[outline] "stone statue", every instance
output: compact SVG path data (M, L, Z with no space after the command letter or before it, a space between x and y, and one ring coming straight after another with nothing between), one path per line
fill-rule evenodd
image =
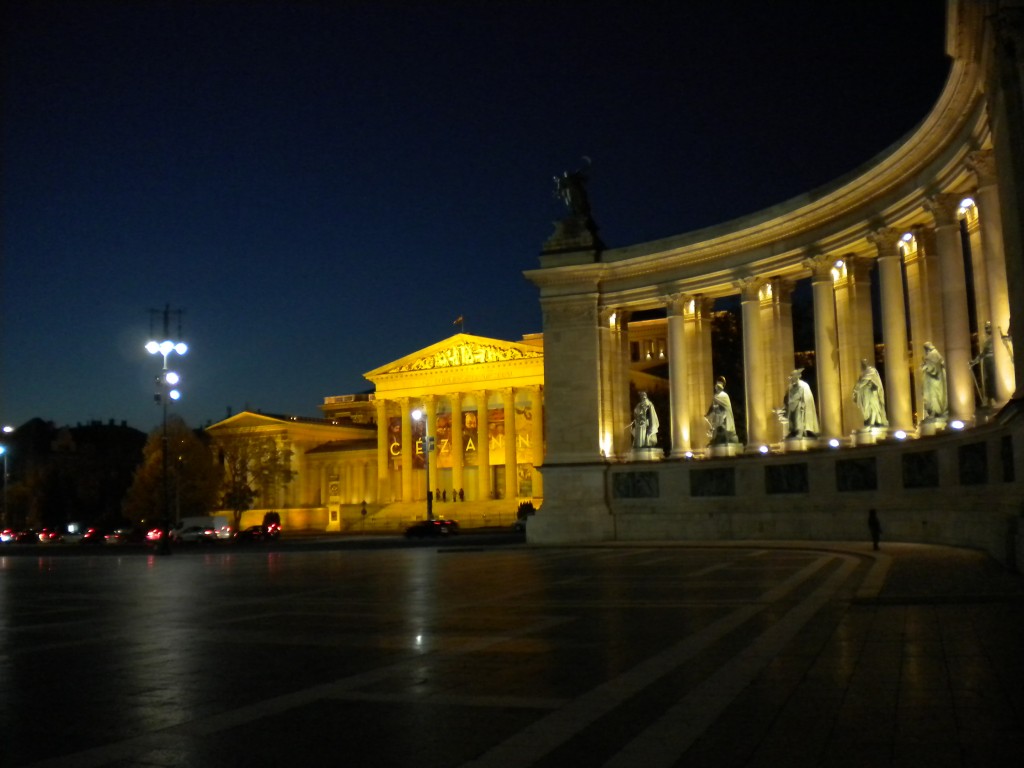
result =
M640 392L640 399L633 411L633 420L630 426L633 437L633 447L638 449L651 447L657 445L657 434L659 427L659 421L654 407L648 397L646 392Z
M991 405L996 398L995 385L995 363L991 322L986 322L984 328L985 337L980 343L980 349L978 354L970 363L972 369L976 367L980 374L972 371L975 376L975 380L981 399L981 406Z
M945 365L944 359L931 341L923 343L925 353L921 368L923 375L923 406L926 419L944 419L948 413L947 384Z
M730 398L725 389L726 379L720 375L715 382L712 401L705 416L710 428L710 445L719 445L733 443L738 443L733 412Z
M574 172L565 171L562 176L554 176L555 196L563 200L572 216L590 220L591 210L586 185L587 185L590 160L585 157L588 165Z
M786 396L783 411L788 424L787 437L815 437L819 430L819 425L813 395L809 385L801 379L802 367L792 371L789 376L789 386Z
M853 399L860 409L865 427L884 427L888 425L885 408L884 388L879 374L876 368L868 364L867 359L861 359L861 374L853 389Z

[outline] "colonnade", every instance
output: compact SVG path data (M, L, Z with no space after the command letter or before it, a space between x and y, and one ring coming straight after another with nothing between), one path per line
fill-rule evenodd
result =
M505 475L505 498L518 496L518 461L515 423L517 396L526 395L530 411L529 452L533 498L543 496L542 479L537 467L542 463L544 455L543 408L543 387L534 385L524 388L506 387L389 398L379 397L374 400L377 424L377 498L384 503L395 500L416 500L424 497L427 490L414 482L414 456L425 450L414 425L413 411L420 409L426 422L426 435L435 438L435 450L426 452L432 488L444 489L449 495L463 491L465 500L494 498L495 493L490 450L489 407L492 396L502 409L505 428L503 464ZM450 454L450 476L439 473L438 460L442 451ZM438 417L441 413L450 416L450 433L438 435ZM466 449L470 443L476 446L476 464L467 464ZM468 466L475 467L475 488L466 487ZM398 435L393 437L389 428L395 415L400 417ZM399 472L392 470L392 459L398 454ZM394 481L400 476L400 486Z
M922 201L921 222L907 229L884 226L864 230L865 246L856 253L833 253L819 247L807 248L799 259L800 269L780 270L781 275L733 274L731 286L740 296L748 452L780 440L780 428L774 424L774 410L782 404L787 374L795 367L791 297L795 281L809 275L812 293L817 401L822 439L844 439L864 424L851 396L863 359L875 364L872 276L877 280L877 318L884 347L885 398L890 430L912 433L922 419L920 370L924 343L931 340L945 358L950 419L975 424L978 362L972 351L972 321L977 330L979 347L986 345L985 324L989 323L995 381L989 383L992 398L981 403L983 407L1003 405L1014 393L1014 375L1009 330L1010 308L999 206L992 150L970 152L965 161L977 184L969 193L937 193ZM667 319L670 409L668 429L674 458L704 447L706 428L703 417L711 398L712 387L710 297L723 295L721 288L705 288L699 293L673 292L662 299ZM629 305L614 306L614 297L605 295L601 324L610 334L628 336ZM618 417L611 420L613 434L601 442L622 457L629 452L618 440L630 411L614 398L602 397L603 404L613 403ZM961 221L966 221L973 281L967 283ZM620 367L611 362L606 367L614 378Z

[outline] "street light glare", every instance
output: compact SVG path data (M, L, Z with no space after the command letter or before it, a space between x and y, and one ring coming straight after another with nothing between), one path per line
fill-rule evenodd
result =
M151 354L157 354L160 350L160 345L156 341L152 340L145 345L145 349Z
M171 385L175 385L179 383L180 379L179 375L173 371L168 371L165 376L166 382Z
M420 421L423 416L423 412L419 409L414 409L410 414L412 419L416 421Z

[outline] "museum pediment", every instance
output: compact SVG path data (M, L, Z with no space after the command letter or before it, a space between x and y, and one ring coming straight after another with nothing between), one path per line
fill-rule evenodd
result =
M543 348L525 344L510 342L465 334L457 334L443 341L365 374L368 379L377 375L456 368L527 359L543 359Z

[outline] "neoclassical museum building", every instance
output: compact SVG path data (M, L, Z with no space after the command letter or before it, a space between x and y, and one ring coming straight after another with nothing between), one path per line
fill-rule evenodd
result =
M581 179L567 197L570 211L541 250L540 267L525 274L540 289L545 353L546 446L543 467L545 506L529 526L530 542L691 539L865 539L869 509L876 508L887 538L981 546L1003 561L1013 560L1024 499L1024 435L1019 406L1024 368L1013 350L1024 307L1024 86L1024 6L1019 2L949 1L946 6L949 77L936 105L907 137L847 177L763 211L711 228L623 248L603 249L594 228ZM629 442L638 397L629 379L636 319L646 329L660 322L667 359L668 404L659 414L658 450ZM737 439L707 448L706 427L715 379L716 337L708 316L726 300L739 305L741 383L726 376L725 390L735 407ZM798 325L794 296L803 290L813 308ZM870 417L853 399L867 390L872 397ZM794 349L794 337L812 338L811 355ZM801 408L790 410L795 392Z
M619 540L756 539L865 539L869 509L876 509L887 539L979 546L1006 563L1016 560L1024 501L1024 421L1019 417L1024 367L1013 347L1024 311L1024 7L1021 0L950 0L946 3L949 80L931 112L901 141L842 179L765 210L700 231L609 250L600 242L587 200L585 176L567 173L558 183L568 211L541 249L539 267L524 273L539 289L544 332L512 342L459 334L366 374L374 394L327 397L318 420L243 413L207 428L213 439L248 429L274 436L291 451L295 478L260 504L289 508L297 523L339 531L366 502L370 517L410 518L431 489L436 512L461 519L532 500L540 510L527 529L531 544Z

